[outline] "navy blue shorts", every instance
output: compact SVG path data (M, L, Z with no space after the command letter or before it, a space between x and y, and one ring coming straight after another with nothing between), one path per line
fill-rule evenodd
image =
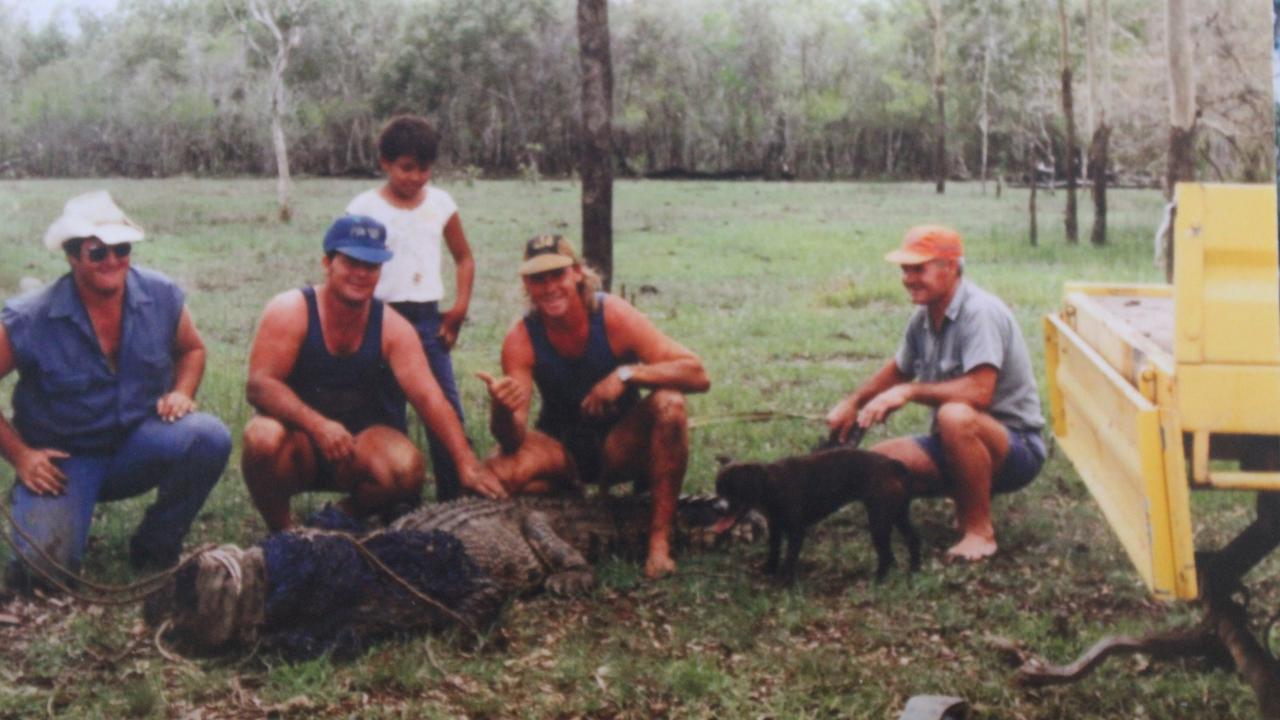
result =
M1005 459L992 481L992 494L1002 494L1017 491L1028 485L1038 474L1046 458L1047 452L1039 430L1021 431L1006 427L1009 440L1009 448ZM953 487L955 481L949 472L942 443L937 434L913 436L914 440L928 455L940 472L946 487Z

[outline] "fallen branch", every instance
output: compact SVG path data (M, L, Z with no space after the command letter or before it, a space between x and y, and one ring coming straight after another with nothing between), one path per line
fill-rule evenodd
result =
M1073 662L1066 665L1053 665L1036 658L1027 660L1018 671L1017 683L1033 687L1070 683L1086 676L1107 658L1114 655L1147 654L1156 659L1171 659L1181 657L1202 657L1225 667L1234 667L1255 693L1263 718L1280 720L1280 664L1258 642L1249 630L1247 614L1243 605L1233 600L1210 593L1207 598L1205 615L1198 625L1191 628L1179 628L1137 638L1130 636L1110 636L1098 642Z
M1117 655L1147 654L1156 659L1169 659L1187 656L1221 656L1221 649L1212 635L1205 631L1202 624L1192 629L1182 628L1141 637L1124 635L1104 637L1072 662L1066 665L1053 665L1034 657L1026 660L1018 671L1018 682L1024 686L1033 687L1072 683L1086 676L1109 657Z
M1245 681L1253 690L1258 700L1262 717L1270 719L1280 719L1280 664L1258 642L1248 628L1247 617L1243 607L1234 603L1224 608L1215 608L1216 603L1211 600L1209 612L1205 620L1213 620L1217 638L1229 653L1237 670Z

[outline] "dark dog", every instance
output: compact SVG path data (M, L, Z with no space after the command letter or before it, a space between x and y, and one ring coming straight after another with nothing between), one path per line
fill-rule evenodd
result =
M907 468L900 462L873 452L847 447L839 447L768 463L729 463L719 471L716 482L716 493L729 503L729 515L716 529L732 527L734 519L751 509L758 509L767 517L769 526L769 555L764 569L767 574L777 573L783 537L788 541L787 556L780 571L787 585L794 581L797 559L808 528L851 501L860 500L866 505L872 539L877 555L876 580L882 580L894 562L891 546L891 529L896 525L907 542L912 572L920 566L920 541L909 522L909 489Z

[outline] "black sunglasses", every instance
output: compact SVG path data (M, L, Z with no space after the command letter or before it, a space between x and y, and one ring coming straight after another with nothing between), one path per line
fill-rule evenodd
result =
M131 243L121 243L113 245L101 245L88 250L85 255L88 261L96 263L101 262L106 259L108 252L114 254L116 258L124 258L130 255L131 251Z

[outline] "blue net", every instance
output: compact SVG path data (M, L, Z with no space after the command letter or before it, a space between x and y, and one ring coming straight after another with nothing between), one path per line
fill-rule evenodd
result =
M336 535L312 535L283 532L274 534L261 544L265 558L267 586L264 641L292 658L310 658L329 651L341 657L362 652L373 639L441 619L441 612L420 600L361 555L349 538ZM424 594L456 611L478 587L481 575L456 537L439 531L389 531L365 538L364 546L395 573Z

